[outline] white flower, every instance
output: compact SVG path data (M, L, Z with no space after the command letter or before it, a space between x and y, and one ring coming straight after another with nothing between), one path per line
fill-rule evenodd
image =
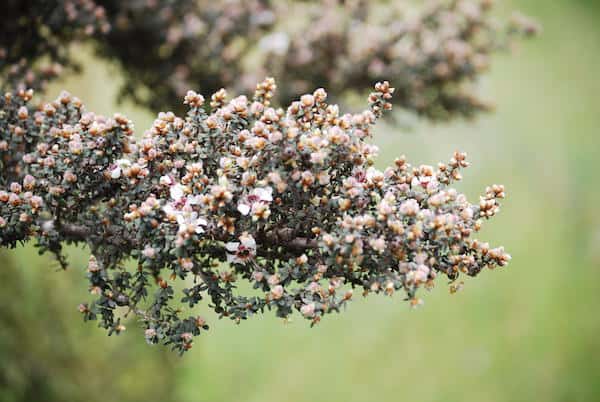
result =
M267 187L263 188L256 188L253 192L254 195L258 196L260 200L266 202L270 202L273 200L272 195L272 188L270 187Z
M225 157L221 157L219 161L219 164L222 169L230 169L233 165L233 160L229 158Z
M159 184L165 186L171 186L173 183L173 181L171 177L167 175L163 176L162 176L159 181Z
M201 199L202 197L198 195L199 196L191 196L187 197L186 201L186 205L197 205L201 204Z
M46 220L42 225L42 230L47 233L53 231L55 227L54 220ZM0 227L3 227L2 223L4 219L0 218Z
M256 243L254 238L250 235L243 235L239 237L240 242L230 242L226 244L226 249L228 252L227 257L228 263L244 263L252 259L256 254Z
M383 181L385 177L383 173L373 167L369 167L371 168L368 168L366 174L366 178L369 183L376 183L383 182Z
M322 172L317 173L317 178L319 182L320 185L326 185L330 183L330 179L331 179L330 175L326 172L324 171L320 171Z
M179 211L176 215L177 222L179 225L179 233L198 233L196 234L204 233L204 228L202 227L207 225L207 221L203 218L198 216L198 213L194 211L187 211Z
M326 154L326 153L322 151L317 151L319 152L314 152L310 154L311 162L313 164L323 164L327 155Z
M251 206L247 204L243 203L240 203L238 206L238 211L243 215L248 215L251 209Z
M116 179L120 178L122 172L120 167L117 166L111 170L111 177L112 179Z
M115 162L115 166L111 171L111 177L112 179L116 179L120 178L123 170L128 168L131 167L131 162L127 159L120 159Z
M243 215L248 215L253 208L255 204L267 204L273 201L272 193L273 189L270 187L264 187L262 188L256 188L238 204L238 211Z
M167 203L163 208L164 213L168 216L166 217L175 217L181 212L177 208L176 209L172 203Z
M185 187L180 184L176 184L171 186L170 191L170 195L173 200L178 201L182 199L185 195Z
M411 187L414 189L420 187L428 190L433 191L437 188L439 184L435 176L423 175L419 177L414 176L411 182Z
M460 214L461 218L466 221L468 221L472 219L474 215L474 212L472 208L471 207L467 207L461 211Z

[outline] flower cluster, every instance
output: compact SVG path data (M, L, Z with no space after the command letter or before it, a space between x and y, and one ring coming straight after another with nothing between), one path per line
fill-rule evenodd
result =
M435 120L449 119L455 116L470 117L481 111L489 110L491 104L479 97L473 84L489 67L491 54L508 47L515 35L532 36L538 29L535 23L517 13L507 25L499 24L492 16L493 0L434 1L429 3L416 12L409 5L358 0L353 2L324 1L301 7L309 22L298 34L287 33L282 25L275 27L273 32L262 41L265 58L263 69L289 85L283 88L283 98L289 99L299 92L309 90L315 83L324 84L335 95L367 88L371 82L387 79L395 83L397 89L396 104L405 109Z
M102 173L111 167L114 160L130 150L130 137L133 132L131 122L119 114L110 119L85 112L80 100L66 93L62 93L57 100L38 108L29 105L34 91L21 91L15 94L7 93L0 100L0 217L0 245L13 247L20 241L33 237L37 238L41 251L49 250L60 256L61 242L69 240L69 222L77 222L85 226L96 226L97 236L103 236L103 220L110 215L110 198L118 190L108 182ZM74 241L79 239L80 233L73 233Z
M28 88L38 84L30 67L43 56L55 62L43 68L45 80L59 73L62 65L73 65L64 42L93 37L98 54L121 65L127 76L120 95L156 110L172 109L190 87L200 87L205 94L223 87L243 93L249 92L256 81L266 75L274 75L280 83L279 100L287 103L315 86L325 86L338 96L347 93L367 93L372 82L387 79L397 84L396 103L398 107L432 119L447 119L458 116L469 117L490 108L490 103L479 98L473 84L488 68L492 54L509 46L515 36L529 36L536 32L538 26L520 15L506 24L499 24L492 18L490 0L441 0L415 11L408 5L394 5L387 1L289 0L276 1L264 0L131 0L62 0L52 13L46 13L46 2L30 0L31 8L20 7L16 1L10 12L0 16L4 26L25 19L49 29L57 36L56 40L27 36L23 31L29 24L21 24L3 34L7 39L0 49L0 72L14 71L9 83L24 82ZM24 42L37 44L34 50L24 46Z
M209 100L190 90L183 101L189 109L185 118L162 112L138 142L133 138L131 124L121 116L108 119L84 112L79 101L67 94L35 111L27 108L28 94L4 97L0 119L1 134L11 150L0 154L9 168L2 171L4 189L0 194L0 244L7 246L35 237L42 248L59 254L61 242L86 243L92 253L87 270L93 302L79 306L86 320L97 320L112 333L123 332L122 318L130 312L141 318L148 343L164 343L183 353L192 346L193 337L209 327L196 310L200 305L237 322L269 309L285 320L296 311L315 325L328 313L341 311L358 288L363 294L403 292L412 305L420 304L419 289L431 288L440 274L454 281L462 274L476 276L482 269L506 265L510 258L504 251L472 238L484 221L497 213L505 189L497 184L488 188L478 203L472 204L451 186L468 164L463 153L456 153L447 165L411 167L402 156L382 172L374 166L378 148L368 142L377 119L390 109L393 90L387 82L379 82L368 98L369 108L361 112L343 114L337 105L329 104L323 88L304 95L284 109L271 105L277 87L271 78L258 85L253 98L239 96L229 100L226 90L216 91ZM25 145L19 145L18 128L25 130ZM130 258L137 262L132 270L124 263Z
M79 67L70 55L68 43L105 34L110 30L110 25L104 9L93 0L62 0L58 1L14 0L3 1L1 14L2 32L0 36L0 88L7 90L32 88L43 90L48 82L62 74L65 69L73 69Z

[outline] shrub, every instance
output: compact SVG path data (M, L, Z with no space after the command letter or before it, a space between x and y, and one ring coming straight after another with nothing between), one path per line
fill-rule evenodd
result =
M297 312L315 325L328 313L341 311L357 288L364 294L402 292L413 307L418 305L421 288L431 288L440 274L453 282L462 274L475 277L482 269L507 265L510 255L472 237L482 224L497 213L505 188L493 184L474 205L452 187L468 164L464 153L456 152L448 163L411 167L403 156L382 172L373 167L378 148L369 143L374 124L392 107L392 95L396 92L399 106L435 120L470 115L487 108L468 87L487 66L490 53L507 46L515 33L534 34L537 26L520 16L505 29L498 28L489 16L490 0L439 2L414 17L399 19L391 4L361 1L243 2L57 0L50 2L9 0L0 58L5 94L0 100L0 246L9 247L34 239L41 253L51 252L65 268L64 244L86 245L91 253L87 273L93 301L79 305L85 320L95 320L111 334L124 331L123 318L132 313L141 319L148 343L165 343L182 353L192 347L193 337L209 327L193 310L204 299L218 315L238 322L269 309L283 319ZM189 90L180 104L187 114L162 113L138 141L131 122L121 114L108 118L86 112L80 100L64 91L54 102L35 105L31 86L43 92L47 81L56 78L64 68L77 68L67 45L88 38L103 56L121 63L127 76L124 94L149 107L168 105L195 81L204 90L225 86L243 91L257 72L272 71L283 79L282 96L277 96L275 80L270 77L256 86L252 100L243 95L229 99L225 89L217 89L209 99ZM386 81L379 81L368 98L369 107L361 112L342 114L338 106L328 103L324 88L296 97L298 90L322 83L332 87L340 97L347 90L358 93L379 77L389 77L399 84L397 91ZM295 14L288 6L309 10L296 31L284 31ZM286 110L276 105L290 102ZM372 40L356 41L358 35Z
M135 0L131 1L109 0L8 0L0 19L3 27L0 55L0 73L9 76L8 85L35 89L65 70L77 66L67 45L75 41L92 41L99 55L121 66L127 77L120 95L156 110L173 110L184 113L179 101L191 87L208 94L224 87L239 93L250 93L255 83L272 74L279 82L279 101L286 104L302 93L324 86L338 97L348 93L366 94L374 82L388 80L397 86L396 106L436 120L462 116L469 117L490 109L491 103L480 98L473 84L488 68L492 54L509 47L515 36L530 36L538 30L536 24L517 14L507 23L498 23L491 13L493 0L441 0L416 10L404 2L402 6L389 1L287 0L220 0Z

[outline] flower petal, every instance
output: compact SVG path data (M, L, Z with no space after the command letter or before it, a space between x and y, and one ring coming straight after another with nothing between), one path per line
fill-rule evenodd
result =
M121 173L122 171L120 167L115 167L111 172L111 178L113 179L117 179L121 177Z
M170 193L170 195L172 199L176 200L180 200L184 195L184 189L182 185L178 184L171 186Z
M248 215L251 209L249 205L243 204L239 204L237 210L243 215Z
M227 250L231 252L235 252L238 250L240 243L238 242L230 242L225 245L225 246Z

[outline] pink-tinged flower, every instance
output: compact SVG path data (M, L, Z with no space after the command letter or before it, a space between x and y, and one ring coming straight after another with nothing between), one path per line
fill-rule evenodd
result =
M153 328L147 328L144 333L146 338L149 340L155 337L156 337L157 333L155 329Z
M328 185L330 182L331 177L330 177L329 173L325 172L326 171L322 171L317 173L317 179L320 185Z
M151 259L153 259L154 258L156 254L156 250L152 247L148 246L143 250L143 253L144 257Z
M307 288L307 290L313 294L318 293L322 290L321 285L320 287L319 283L312 281Z
M203 166L201 161L198 162L195 162L190 165L188 165L186 166L186 170L193 175L197 175L203 172Z
M181 266L184 271L190 271L192 270L194 266L193 261L189 258L184 258L180 260L180 262Z
M312 302L301 306L300 311L304 317L309 318L310 318L314 317L315 313L315 307L316 307L314 302Z
M282 140L283 136L283 134L278 130L275 131L270 133L268 139L269 137L269 141L276 143Z
M238 211L243 215L247 215L253 210L262 210L265 208L256 208L255 205L260 206L260 204L266 205L273 201L272 193L273 191L271 187L265 187L261 188L257 188L253 189L251 193L241 200L241 201L238 205Z
M426 282L428 278L431 271L429 267L423 264L423 263L426 258L426 254L420 253L422 254L416 256L415 259L416 267L411 269L406 275L406 281L409 283L422 283Z
M27 190L31 190L35 187L36 181L34 177L30 175L26 175L23 181L23 187Z
M278 192L284 192L287 187L287 183L282 179L281 175L277 172L270 172L268 175L269 180L274 184Z
M32 208L35 210L40 209L43 204L43 199L39 196L32 196L29 202Z
M18 183L14 182L10 184L10 191L16 194L20 194L22 190L22 186Z
M240 242L230 242L226 244L226 249L228 252L227 257L228 263L245 263L248 261L253 259L256 255L256 243L254 238L250 235L245 234L239 237Z
M380 237L376 239L371 239L369 243L371 247L375 250L380 253L384 253L386 246L386 242L384 238Z
M29 113L27 108L25 106L21 106L18 110L18 115L19 119L23 120L27 119Z
M73 183L77 182L77 177L72 171L68 170L63 174L63 178L65 182L69 183Z
M420 208L418 202L414 199L408 199L402 203L399 210L401 214L409 216L413 216L417 214L420 210Z
M246 157L238 157L237 159L236 157L236 162L239 167L245 170L248 169L250 163L250 159Z
M394 211L394 206L386 196L380 203L379 202L378 209L379 213L383 216L391 215Z
M310 159L312 164L317 164L321 165L324 164L327 154L323 151L318 151L310 154Z
M31 154L25 154L22 159L27 164L31 164L36 160L34 155L30 153Z
M100 267L96 258L94 255L91 255L88 262L88 271L91 272L98 272L100 269Z
M348 195L349 197L354 198L362 194L364 189L363 188L363 184L356 178L351 176L351 177L344 179L343 182L344 189Z
M13 206L18 206L22 204L21 198L16 194L12 193L11 192L8 199L8 203Z
M175 207L175 203L168 203L162 208L168 219L169 220L176 220L177 215L180 213L180 209L179 209Z
M424 282L427 280L430 270L426 265L419 265L417 268L415 275L415 280L416 280L420 282Z
M281 279L279 275L277 274L276 274L269 276L269 277L267 281L270 286L274 286L280 283Z
M81 154L83 150L83 144L79 135L76 134L71 137L71 142L70 140L68 144L69 146L69 150L72 154L77 155Z
M284 290L284 289L282 285L275 285L271 290L271 296L276 300L281 298L282 296L283 298Z

